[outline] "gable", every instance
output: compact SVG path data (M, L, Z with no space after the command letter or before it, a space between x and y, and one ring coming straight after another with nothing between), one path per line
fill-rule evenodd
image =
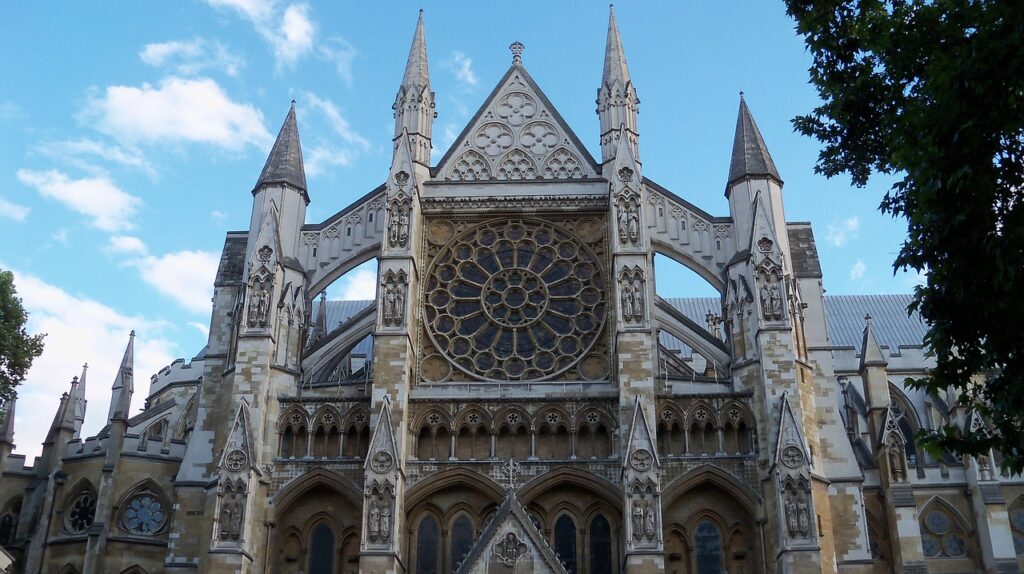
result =
M598 165L521 64L515 63L500 81L473 118L435 168L436 178L448 181L468 181L563 180L597 178Z
M472 548L456 571L457 574L481 574L515 572L528 572L536 574L567 574L565 569L544 538L530 519L516 496L513 492L509 492L493 518L480 534Z

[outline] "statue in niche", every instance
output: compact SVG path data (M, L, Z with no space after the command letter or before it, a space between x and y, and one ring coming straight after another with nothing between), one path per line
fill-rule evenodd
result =
M240 539L244 498L240 493L230 490L224 494L221 511L220 520L220 539L226 541L236 541Z
M403 247L407 245L409 230L409 212L404 204L395 202L389 209L389 217L388 232L389 242L392 247Z
M368 512L368 519L369 539L372 541L377 541L380 536L380 531L381 509L378 501L374 498L371 502Z
M791 496L787 494L784 501L784 510L787 528L788 531L791 537L795 537L798 532L798 522L796 514L796 506L793 501Z
M638 541L642 540L644 533L644 511L641 500L637 499L634 499L632 507L632 527L634 540Z
M976 461L978 466L979 476L980 480L992 480L992 475L988 456L982 454L976 457Z
M384 301L383 312L383 321L385 326L399 326L403 324L405 304L405 284L399 279L389 275L385 278L383 297Z
M652 502L648 502L645 509L644 518L644 533L647 538L653 542L656 538L656 513Z
M639 238L639 216L637 207L635 205L629 210L628 233L628 238L631 243L637 243Z
M894 482L906 482L906 470L904 464L905 458L901 447L896 439L891 439L888 448L888 453L891 477Z
M634 303L633 308L634 312L633 316L635 321L640 322L643 316L643 306L644 302L642 289L640 284L634 284L632 288Z
M621 297L622 303L622 312L623 320L627 322L631 321L634 315L634 293L631 287L627 284L625 284L622 289Z
M382 505L380 523L380 538L382 542L388 542L390 538L391 520L391 507L389 502L384 501Z
M799 532L801 536L806 537L809 535L809 509L808 504L805 498L801 497L796 504L797 523Z
M618 231L620 243L627 243L628 238L629 215L624 206L618 213Z
M769 287L769 300L772 318L776 320L781 320L783 316L782 309L782 302L781 291L776 281Z
M252 286L247 316L247 323L249 327L266 327L270 308L270 294L269 294L266 281L255 281Z

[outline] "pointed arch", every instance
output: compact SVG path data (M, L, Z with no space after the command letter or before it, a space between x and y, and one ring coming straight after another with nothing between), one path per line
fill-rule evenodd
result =
M527 505L550 488L555 486L570 485L591 491L618 513L622 513L622 489L602 477L570 467L561 467L538 476L530 480L520 488L518 494L521 501Z
M302 495L306 492L318 486L324 486L341 494L356 508L361 508L363 496L361 490L349 480L337 473L328 471L322 468L315 468L286 483L278 492L272 500L272 514L279 514L284 511Z
M926 559L937 558L972 558L977 555L969 520L950 503L940 496L933 496L922 507L919 517L922 547Z
M488 476L461 468L458 468L434 474L418 482L406 491L406 500L405 504L407 508L414 508L423 503L434 493L440 490L454 486L464 486L477 490L495 502L502 500L504 496L504 489ZM444 517L439 514L439 519Z
M148 574L148 572L139 565L134 565L124 570L122 570L120 574Z
M79 570L72 564L68 563L63 566L58 572L57 574L79 574Z
M758 496L745 484L733 475L719 467L709 464L705 464L676 478L662 489L662 499L667 507L674 500L689 491L704 484L709 483L723 490L734 497L752 517L758 516Z
M116 523L119 528L130 535L151 537L167 533L170 521L170 512L171 506L163 488L151 478L146 478L132 486L123 493L117 504L118 514Z

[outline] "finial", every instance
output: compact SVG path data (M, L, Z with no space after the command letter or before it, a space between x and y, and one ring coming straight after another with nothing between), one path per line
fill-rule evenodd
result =
M870 324L872 320L872 318L870 314L866 314L864 318L867 323Z
M741 100L744 99L744 92L742 89L739 93Z
M130 333L130 337L134 338L135 336L135 331L133 328Z
M506 488L509 493L514 492L517 487L517 480L522 468L520 464L510 457L507 462L503 463L500 468L501 473L506 481Z
M72 380L72 385L77 385L79 380L77 376L74 376Z
M509 48L513 55L513 63L521 63L521 56L526 46L521 42L517 40L510 44Z
M291 99L291 105L294 107L296 103L296 101L293 97L293 99Z

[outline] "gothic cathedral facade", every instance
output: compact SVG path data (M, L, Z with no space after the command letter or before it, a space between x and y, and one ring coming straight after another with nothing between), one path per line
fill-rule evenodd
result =
M444 156L431 166L434 112L422 12L394 107L393 161L384 183L322 222L306 222L307 190L294 102L254 189L249 230L227 234L216 278L208 345L189 362L178 360L152 377L144 411L132 414L134 335L114 384L106 426L96 436L80 436L85 410L86 371L65 392L40 456L30 465L13 450L14 402L6 405L0 425L0 544L16 558L14 572L67 574L184 573L220 574L655 573L691 574L1019 572L1024 558L1024 479L999 472L998 455L974 458L935 457L913 444L915 430L940 424L983 426L943 398L904 388L903 378L928 371L921 319L906 315L907 296L825 296L811 225L785 220L782 180L742 95L726 189L730 213L715 217L643 175L637 97L613 13L610 17L603 74L597 93L600 158L590 155L527 71L518 42L509 69ZM688 267L721 293L715 298L663 299L655 288L655 254ZM378 293L374 301L328 301L326 287L356 266L377 261Z

